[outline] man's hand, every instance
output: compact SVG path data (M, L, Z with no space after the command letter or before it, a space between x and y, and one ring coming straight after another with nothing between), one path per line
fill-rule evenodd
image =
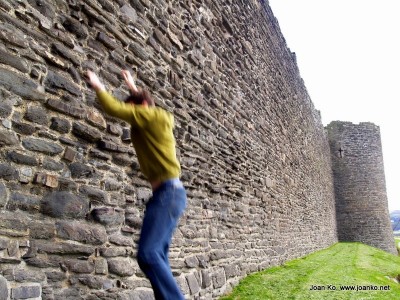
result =
M129 88L132 92L138 92L138 88L137 88L133 78L132 76L128 70L122 70L122 72L121 72L124 79Z
M105 88L103 84L101 82L97 75L93 72L89 70L86 73L87 78L89 83L93 89L97 92L105 90Z

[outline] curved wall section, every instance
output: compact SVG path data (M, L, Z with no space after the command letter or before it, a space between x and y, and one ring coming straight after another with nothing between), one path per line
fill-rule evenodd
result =
M387 251L393 254L397 254L394 243L388 209L381 141L379 127L371 123L354 124L347 122L332 122L327 126L332 157L336 203L338 239L342 241L358 241Z

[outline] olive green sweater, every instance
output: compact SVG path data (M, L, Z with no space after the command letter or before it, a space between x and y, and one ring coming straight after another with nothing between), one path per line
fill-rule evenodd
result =
M141 170L150 182L157 181L161 182L169 179L179 177L180 173L180 165L176 157L175 142L173 134L174 118L172 114L158 107L127 104L118 100L106 91L99 91L97 94L98 99L106 113L110 115L121 119L131 124L131 139L137 155Z

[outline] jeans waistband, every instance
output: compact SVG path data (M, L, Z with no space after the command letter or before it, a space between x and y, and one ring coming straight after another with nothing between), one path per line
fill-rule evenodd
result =
M153 192L153 193L156 192L156 191L166 187L171 186L178 188L183 188L183 184L180 180L179 178L174 178L163 181Z

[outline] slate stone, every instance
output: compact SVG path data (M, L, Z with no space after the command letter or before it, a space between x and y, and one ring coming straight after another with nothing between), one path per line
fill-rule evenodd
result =
M101 208L96 208L91 211L91 215L94 220L104 225L116 225L123 224L125 217L124 210L116 208L106 207L99 207Z
M99 141L101 138L101 134L99 130L90 126L84 124L79 122L74 122L72 130L73 134L89 142L93 143Z
M13 109L11 104L6 102L1 102L0 105L0 117L5 118L9 117L11 114Z
M1 164L0 165L0 178L2 178L8 181L18 179L18 172L16 168L8 164L3 163Z
M22 299L35 298L40 297L41 293L41 291L40 286L19 286L21 287L12 288L11 291L11 298L14 299Z
M47 271L45 273L47 280L48 283L51 283L63 281L66 279L67 279L66 273L58 271Z
M86 27L82 25L79 21L73 18L69 17L67 17L63 22L63 26L70 32L74 34L80 39L85 39L88 35L88 31Z
M80 96L81 92L79 86L76 85L73 81L68 78L64 76L49 70L45 81L44 84L47 91L51 91L55 90L60 89L67 91L76 96Z
M186 276L186 278L189 288L191 296L192 295L193 295L200 291L200 287L198 282L194 274L190 274Z
M0 300L8 300L9 298L9 294L7 281L4 277L0 275Z
M7 202L7 189L5 185L5 184L0 182L0 208L3 208Z
M44 109L41 107L36 107L30 106L27 110L25 115L24 118L29 121L42 125L47 125L48 123L48 112Z
M74 162L68 165L71 172L71 176L74 178L80 178L84 177L88 178L92 176L93 175L95 171L93 167L85 165L79 162Z
M38 90L38 85L33 81L17 73L5 68L0 67L0 86L2 86L8 90L26 99L31 100L44 101L46 96L46 95Z
M66 102L55 99L49 99L46 104L47 106L48 107L56 111L78 118L82 118L86 115L86 110L70 103L66 103Z
M36 132L36 131L35 127L29 124L16 121L13 120L12 123L12 129L16 132L25 135L31 135Z
M25 155L15 151L11 151L7 154L7 158L15 163L20 164L32 166L34 166L38 165L38 161L36 157Z
M149 58L149 54L141 44L134 42L129 45L128 49L133 52L134 55L138 57L144 61L147 61Z
M37 197L30 195L24 195L19 193L13 192L12 192L10 196L10 198L7 205L7 209L12 210L21 209L19 210L29 211L31 212L38 211L40 206L40 199Z
M53 142L36 138L30 137L28 138L24 138L22 141L22 145L28 150L39 152L52 156L60 153L65 149L63 147Z
M132 23L136 23L137 19L138 21L138 16L135 10L130 5L126 4L120 8L121 13L127 17Z
M19 142L17 135L16 136L15 132L8 130L0 129L0 146L10 146L18 144Z
M14 269L13 272L13 280L17 282L41 282L45 280L45 274L40 270L36 271L24 269Z
M40 253L54 254L59 255L81 255L88 256L92 255L95 251L95 250L94 246L80 245L75 244L77 243L69 242L59 242L55 243L51 241L42 241L39 243L37 243L37 248Z
M99 32L99 34L97 36L97 40L104 44L107 48L113 50L117 48L118 46L119 45L106 34L103 32Z
M75 222L67 221L58 221L56 224L57 236L61 238L95 245L101 245L107 241L107 234L105 228L102 226L93 224L85 223L74 221Z
M30 235L31 239L37 239L46 240L51 239L55 237L55 224L51 222L39 221L33 221L29 223Z
M64 163L57 161L54 160L49 158L46 158L43 162L42 166L43 166L44 169L54 171L59 171L63 170L65 166Z
M50 128L61 133L67 133L69 132L71 128L71 124L69 120L62 118L57 117L53 117L51 120L51 123Z
M29 67L25 59L22 58L18 56L11 54L8 52L0 48L0 63L11 66L12 67L22 72L23 73L28 73L29 71Z
M79 192L86 196L87 197L92 201L99 203L106 203L108 198L106 192L98 188L97 188L90 186L81 185L79 188Z
M76 195L67 191L56 191L49 194L43 198L40 207L42 213L48 215L52 217L61 218L84 218L89 211L89 201L87 198Z
M107 258L108 268L109 272L117 275L122 277L131 276L135 273L135 269L130 259L128 258L109 258L108 260Z
M63 45L59 43L54 43L53 42L52 47L53 52L60 55L66 59L70 61L76 66L77 66L80 64L80 60L78 56L72 53L73 52Z

